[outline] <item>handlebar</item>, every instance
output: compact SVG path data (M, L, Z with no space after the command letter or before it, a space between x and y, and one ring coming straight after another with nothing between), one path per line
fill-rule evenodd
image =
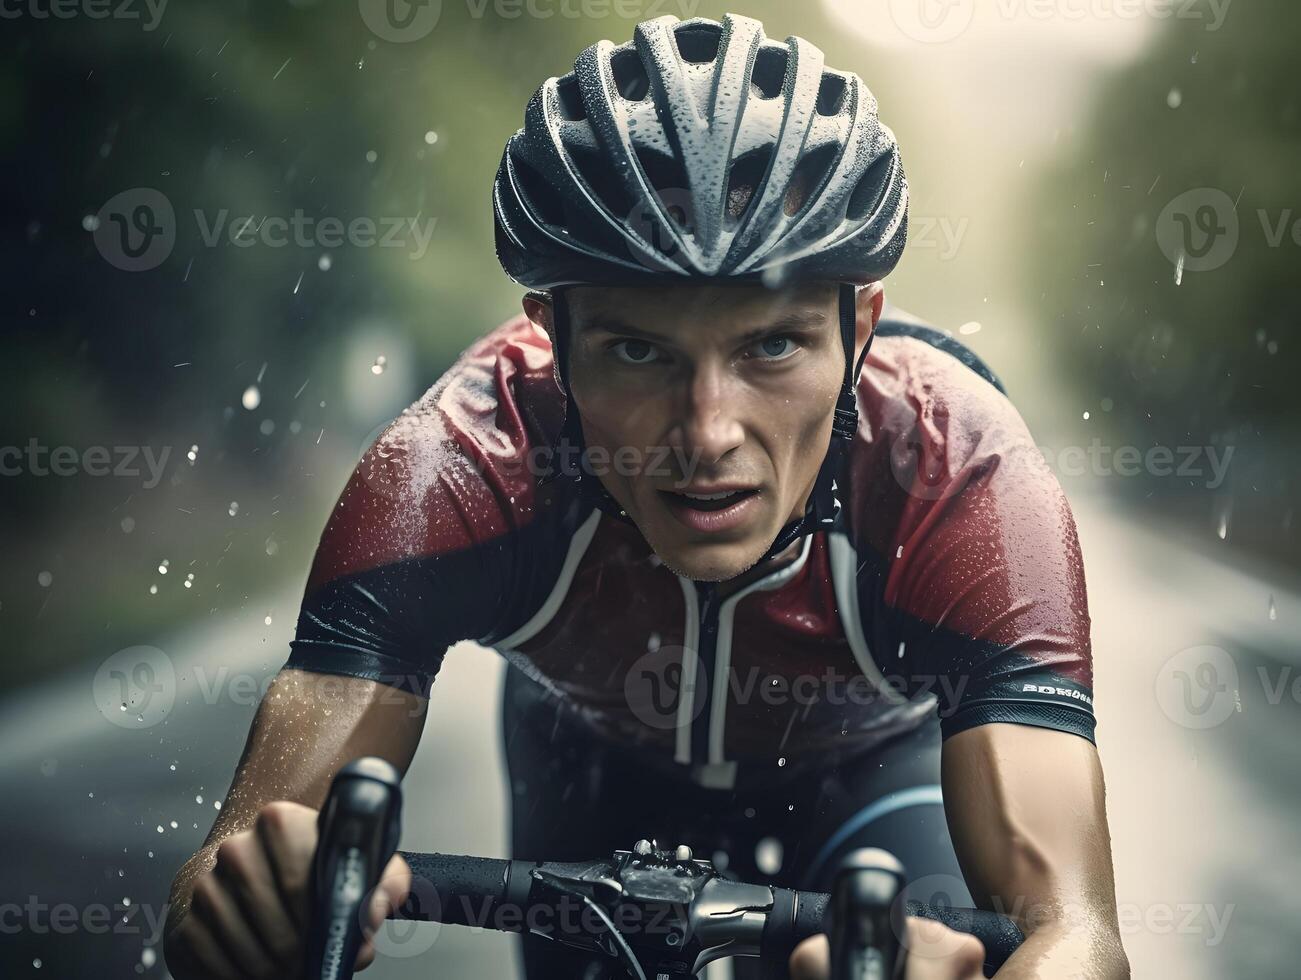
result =
M986 970L993 972L1013 953L1023 938L1016 924L999 914L973 909L942 909L898 901L905 881L903 867L882 850L857 850L841 864L830 895L730 880L684 845L668 850L644 839L608 859L574 862L543 862L404 851L414 879L409 898L391 917L544 935L569 946L617 958L634 980L686 980L713 960L731 956L758 956L766 963L784 965L799 942L823 931L831 937L832 977L893 977L906 954L904 914L934 919L979 938L986 948ZM401 799L400 776L390 764L370 757L349 763L336 778L319 816L320 835L313 868L313 912L307 946L307 980L331 980L350 976L361 942L367 902L397 845Z
M625 869L640 865L641 873L665 876L662 901L685 870L668 854L643 841L631 852L617 851L613 859L587 862L545 862L401 851L416 878L432 887L418 888L392 918L471 926L510 932L536 931L583 948L598 948L597 944L579 939L582 929L602 926L596 914L586 922L565 921L555 882L565 882L594 898L636 899L619 879L628 877ZM764 960L785 963L796 945L808 937L831 930L830 894L735 882L719 876L708 861L690 861L708 879L691 897L681 888L685 906L676 912L682 938L676 945L686 950L694 939L702 943L694 964L696 971L712 959L734 955L758 956ZM980 939L986 950L985 971L992 973L1006 961L1025 938L1014 921L997 913L971 908L945 908L910 901L895 904L889 936L902 936L899 908L908 916L928 918ZM886 940L886 931L877 927L876 941ZM542 907L551 909L546 915L529 915ZM639 847L644 860L636 861Z

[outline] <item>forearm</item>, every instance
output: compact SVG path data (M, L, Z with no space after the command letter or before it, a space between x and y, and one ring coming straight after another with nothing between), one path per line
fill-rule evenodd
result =
M1118 934L1106 921L1106 914L1084 916L1073 920L1058 919L1040 924L1028 934L1024 943L996 974L999 980L1107 980L1128 980L1130 974L1129 965Z
M262 809L272 802L289 801L318 809L336 772L351 759L367 754L383 757L405 772L414 753L422 729L427 702L385 686L352 678L284 670L273 680L257 712L228 794L203 846L178 870L171 892L168 929L173 928L188 910L193 882L213 867L217 850L226 839L251 827Z

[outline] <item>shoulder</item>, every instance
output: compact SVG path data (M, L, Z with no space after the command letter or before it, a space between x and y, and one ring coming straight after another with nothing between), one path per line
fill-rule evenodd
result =
M882 320L858 384L860 422L851 457L851 515L862 539L883 550L913 525L934 527L936 508L948 501L945 513L952 516L954 498L963 497L968 506L1011 498L1058 507L1061 491L1021 415L1006 394L996 374L972 350L955 337L897 311Z
M336 579L409 559L434 557L501 541L528 525L552 502L538 483L530 451L551 442L563 418L563 400L553 377L550 341L521 315L499 326L472 344L425 394L393 421L357 464L322 534L308 588Z

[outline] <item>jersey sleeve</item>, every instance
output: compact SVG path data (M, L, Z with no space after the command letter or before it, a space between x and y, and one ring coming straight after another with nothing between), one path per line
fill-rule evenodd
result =
M929 690L938 700L944 738L986 723L1005 722L1052 728L1094 740L1090 625L1082 560L1075 523L1065 495L1015 408L998 389L954 361L901 382L882 404L867 479L874 489L869 505L887 514L872 548L879 561L870 586L878 615L872 652L885 674L899 678L912 694Z
M530 372L541 381L550 378L549 353L527 332L508 337L492 335L466 354L428 394L396 420L358 464L330 517L319 542L302 603L287 668L372 679L426 697L448 647L464 639L485 639L527 615L546 585L545 570L530 560L542 550L534 539L546 529L556 535L558 517L527 463L530 447L538 442L537 421L516 397Z

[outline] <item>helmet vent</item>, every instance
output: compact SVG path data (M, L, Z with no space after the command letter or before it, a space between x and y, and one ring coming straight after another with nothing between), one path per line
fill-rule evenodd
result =
M637 51L630 47L615 52L610 61L616 89L624 99L635 102L645 99L649 91L649 79L644 65Z
M568 121L580 121L586 118L586 111L582 100L579 86L575 75L571 72L558 80L556 89L561 117Z
M688 63L699 64L713 63L717 58L721 39L721 29L718 25L705 24L701 25L683 26L674 31L680 56Z
M825 116L834 116L839 114L843 109L846 97L847 89L846 79L840 75L828 73L824 73L819 87L816 106L818 113Z
M852 221L859 221L876 212L885 196L891 184L887 179L888 172L893 165L893 156L887 153L882 155L869 166L858 182L848 201L846 217Z
M768 99L776 98L781 93L789 61L789 53L786 48L777 46L762 46L758 52L752 74L752 91L760 97Z
M593 148L570 147L570 158L587 186L612 215L622 218L632 210L635 202L605 158L599 151Z
M768 171L775 147L771 145L747 152L733 163L730 170L726 202L725 219L731 228L739 225L749 206L755 199L755 193L761 184Z
M529 164L518 155L512 154L512 166L520 188L531 209L544 223L554 226L563 226L565 219L564 209L554 188Z
M688 181L681 163L674 157L643 147L638 147L635 152L639 164L650 187L659 192L670 191L680 194L686 194L688 187Z
M836 163L840 148L834 144L826 144L810 152L800 160L789 182L783 203L784 212L789 217L798 214L810 200L814 198L825 183Z

